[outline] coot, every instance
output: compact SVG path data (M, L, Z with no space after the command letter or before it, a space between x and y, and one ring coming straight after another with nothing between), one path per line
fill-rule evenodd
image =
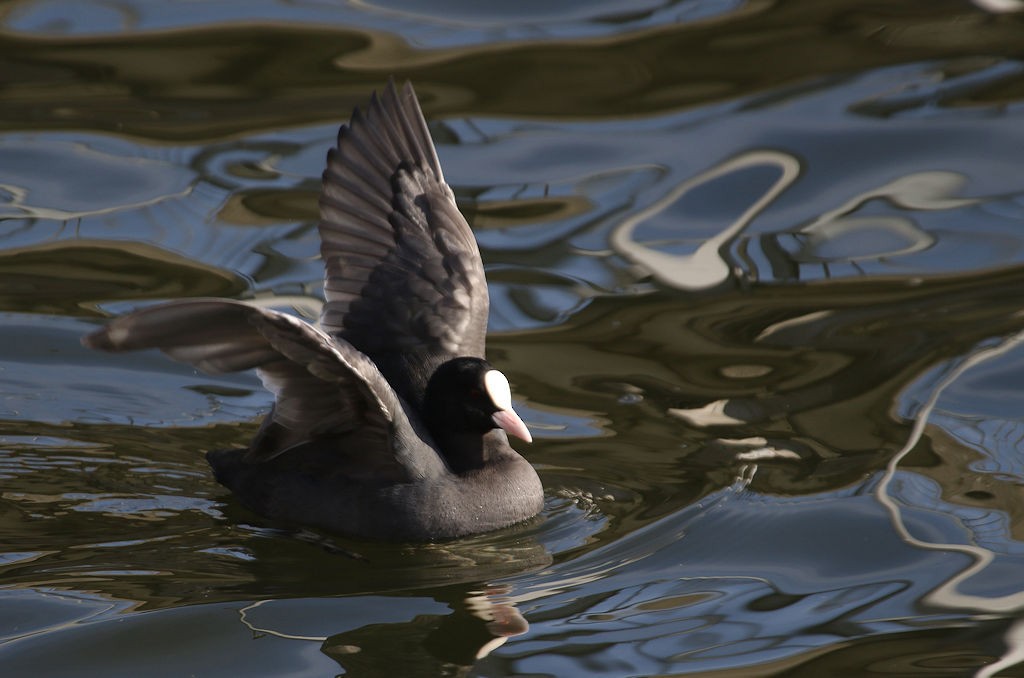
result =
M476 241L445 180L413 87L407 83L399 92L392 81L378 98L375 93L364 114L357 108L328 153L320 201L321 254L325 265L325 302L318 327L291 316L228 299L186 299L149 307L118 318L83 339L85 346L115 352L155 348L211 374L256 369L264 385L276 395L275 403L248 449L212 451L206 455L218 481L232 490L244 505L263 515L361 537L417 541L447 539L508 526L536 515L542 507L542 486L534 468L509 445L506 433L531 441L527 427L513 410L508 380L484 359L489 294Z

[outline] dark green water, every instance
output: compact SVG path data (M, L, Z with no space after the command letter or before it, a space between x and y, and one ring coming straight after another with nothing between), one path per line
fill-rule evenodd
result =
M0 5L0 674L7 676L634 676L699 674L741 676L1024 676L1024 31L1024 16L986 2L638 2L412 3L85 1L35 0ZM490 357L511 379L536 443L521 449L541 473L549 498L540 520L502 532L428 547L366 543L269 523L241 508L210 476L202 452L247 443L271 399L253 375L208 377L156 354L108 356L81 349L78 338L106 318L153 300L201 295L256 299L316 313L322 269L317 256L316 197L324 155L341 121L391 76L416 84L452 188L478 234L491 288Z

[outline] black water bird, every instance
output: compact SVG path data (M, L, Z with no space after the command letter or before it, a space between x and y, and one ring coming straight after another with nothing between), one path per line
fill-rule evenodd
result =
M513 410L508 380L484 359L489 294L476 241L447 184L414 91L408 82L400 93L391 82L379 98L374 94L365 114L357 108L328 153L320 201L321 254L325 265L325 301L318 328L295 317L230 299L188 299L145 308L116 319L83 339L85 346L115 352L154 348L209 373L256 369L264 385L277 397L249 449L212 451L206 455L219 482L230 488L247 507L263 515L362 537L401 540L445 539L501 528L535 516L542 508L543 490L534 468L509 445L506 433L531 441L529 430Z

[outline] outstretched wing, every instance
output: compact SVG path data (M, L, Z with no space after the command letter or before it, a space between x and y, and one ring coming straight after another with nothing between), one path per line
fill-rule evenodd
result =
M341 337L371 358L399 393L418 405L430 375L439 363L459 355L483 357L488 310L487 286L475 237L456 205L452 191L444 180L438 158L412 86L407 83L399 94L391 81L379 99L375 94L364 116L357 108L348 125L341 126L337 146L329 151L320 201L321 251L325 265L325 303L320 324L334 336Z
M404 436L411 426L401 402L371 361L347 343L338 341L297 318L230 300L203 299L177 301L147 308L122 316L82 340L87 347L115 352L157 348L174 358L210 373L226 373L255 368L265 386L276 394L276 403L248 452L248 461L267 461L295 445L314 439L344 436L357 439L367 472L404 482L429 473L429 461L405 446L394 444L396 429Z

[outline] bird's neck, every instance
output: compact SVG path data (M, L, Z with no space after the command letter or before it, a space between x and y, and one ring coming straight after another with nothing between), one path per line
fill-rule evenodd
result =
M461 474L482 468L500 455L503 432L495 430L482 435L478 433L454 432L443 432L435 435L435 440L441 453L452 471L457 474Z

